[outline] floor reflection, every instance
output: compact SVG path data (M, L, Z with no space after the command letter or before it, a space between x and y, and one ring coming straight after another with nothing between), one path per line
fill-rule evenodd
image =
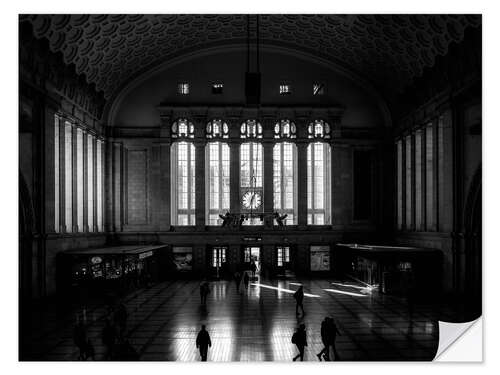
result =
M194 342L202 324L206 325L212 341L208 354L208 361L290 361L297 352L295 345L291 343L292 334L299 324L305 323L308 343L305 355L306 361L318 361L316 355L323 347L320 334L321 321L327 316L333 316L341 333L337 340L337 349L342 360L373 360L384 359L413 360L432 359L437 348L438 334L436 322L437 312L432 305L415 305L410 317L405 299L380 295L375 291L367 292L366 286L329 280L290 280L262 280L251 282L247 290L242 283L238 293L234 282L222 281L211 282L206 306L200 306L199 281L181 281L159 284L126 297L123 301L128 311L127 338L143 360L197 361L201 358ZM105 349L100 336L108 310L106 306L96 305L75 310L61 320L60 314L48 314L38 318L41 322L32 333L32 344L29 355L31 359L52 360L75 360L78 354L72 339L73 325L82 316L87 326L87 333L94 343L97 359L101 359ZM305 316L296 316L293 294L299 285L303 285L305 292L304 307L306 312Z

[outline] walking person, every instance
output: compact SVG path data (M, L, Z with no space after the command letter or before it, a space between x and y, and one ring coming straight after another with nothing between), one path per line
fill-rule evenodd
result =
M207 361L208 349L211 345L211 341L209 333L206 330L206 326L202 325L201 329L198 334L196 340L196 347L199 348L201 359L201 361Z
M106 319L104 329L103 327L102 336L102 340L106 350L104 356L104 360L111 360L113 357L114 348L116 340L116 330L114 326L111 323L109 319Z
M298 309L300 307L302 311L302 315L305 315L305 312L303 307L303 303L304 295L303 288L302 284L299 288L293 295L296 301L296 315L299 315Z
M248 290L249 280L248 272L245 272L244 274L244 278L243 278L244 280L245 290Z
M252 260L250 267L252 274L252 279L255 279L256 272L257 268L256 264L254 260Z
M85 360L85 355L87 342L87 338L86 329L82 319L80 318L77 325L75 326L73 334L74 344L78 347L79 351L78 361L79 360Z
M329 332L328 337L329 335L330 342L329 342L332 347L334 355L336 361L340 360L339 354L338 353L336 349L336 341L337 333L340 337L342 335L341 334L337 327L337 326L334 319L333 318L329 318L329 322L328 324L329 328Z
M305 348L307 345L306 334L305 325L301 324L296 332L293 334L292 339L292 343L294 343L297 347L299 351L299 354L294 357L292 361L296 361L300 356L300 361L303 361Z
M325 317L321 324L321 337L324 348L317 355L318 359L322 362L322 358L326 361L330 361L330 329L329 322L330 318L329 317Z

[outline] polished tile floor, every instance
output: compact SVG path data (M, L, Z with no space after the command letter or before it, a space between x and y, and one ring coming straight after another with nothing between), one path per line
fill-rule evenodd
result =
M201 360L195 345L195 339L202 323L206 325L213 344L208 353L208 361L290 361L297 352L295 345L291 343L291 336L299 323L306 324L308 346L305 352L305 361L318 361L316 354L321 350L320 325L325 315L335 318L341 334L337 339L337 347L340 359L346 361L369 360L430 360L434 357L438 343L437 311L432 305L415 304L411 320L405 299L380 294L356 283L322 279L264 280L256 279L246 291L242 282L239 294L234 282L211 281L206 310L200 306L199 282L186 280L164 282L147 289L136 290L122 299L128 311L127 334L128 340L138 353L141 360L194 361ZM95 346L96 360L102 359L104 351L100 337L107 312L107 306L96 304L61 313L56 309L48 309L43 313L33 313L32 326L21 349L22 359L39 360L76 360L79 352L73 343L73 327L79 315L85 319L88 334ZM292 293L303 283L306 295L304 300L305 316L297 318Z

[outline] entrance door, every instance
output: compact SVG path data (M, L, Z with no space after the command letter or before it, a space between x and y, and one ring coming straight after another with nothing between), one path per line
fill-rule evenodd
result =
M257 246L246 246L248 247L244 247L244 260L245 268L251 270L252 266L252 264L255 264L256 268L256 273L257 275L260 271L261 267L260 256L260 252L261 248Z
M290 268L291 258L291 250L290 246L277 246L276 249L276 257L277 263L276 265L279 271L289 270Z
M223 277L225 273L226 263L226 252L227 248L225 247L213 247L212 249L211 260L210 259L211 264L210 265L213 271L213 274L218 278L219 278Z

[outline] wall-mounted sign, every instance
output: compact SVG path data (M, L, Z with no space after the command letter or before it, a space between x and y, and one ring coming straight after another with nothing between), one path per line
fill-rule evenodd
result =
M153 251L149 251L145 252L139 254L139 259L143 259L149 257L153 255Z
M177 271L192 271L192 247L173 247L172 249L173 257L173 261L176 267Z
M311 271L330 271L330 246L311 246L310 248L311 264L310 262Z
M260 237L243 237L242 240L248 242L261 242L262 240L262 238Z
M98 256L95 256L91 258L91 264L100 264L102 262L102 258Z

